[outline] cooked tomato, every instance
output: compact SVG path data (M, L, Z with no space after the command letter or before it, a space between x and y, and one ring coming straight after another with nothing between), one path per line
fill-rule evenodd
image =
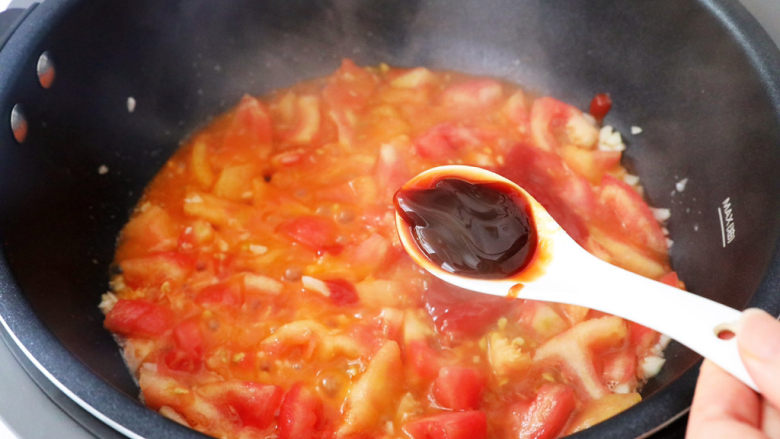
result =
M113 332L127 336L135 336L150 337L160 335L172 327L173 320L173 316L171 311L167 308L142 299L122 299L117 302L106 316L104 324L106 328Z
M223 403L237 413L243 424L261 429L269 426L274 419L282 399L283 392L280 387L273 385L268 385L251 382L242 382L242 383L231 386L226 393L220 398Z
M507 299L493 296L481 295L474 295L471 291L455 289L437 280L432 280L431 285L424 298L427 311L435 323L438 332L452 339L463 337L479 335L490 325L495 323L498 318L508 312L511 302Z
M225 134L222 145L226 149L234 151L266 147L270 147L272 135L272 124L268 111L265 107L258 99L245 95L241 100L235 112L229 129Z
M195 298L195 302L204 305L222 305L234 307L240 306L243 301L241 286L235 282L223 282L207 286L200 291Z
M657 254L665 255L668 249L665 236L661 228L650 209L637 192L625 183L611 176L604 176L599 194L599 201L604 208L608 219L617 224L622 230L625 239L636 243Z
M484 380L479 371L473 368L454 366L449 366L441 368L433 386L433 394L437 404L443 407L456 410L466 410L479 408L484 387Z
M654 345L658 341L660 334L656 331L634 322L629 322L628 326L629 330L629 335L632 346L635 346L637 353L641 353Z
M111 291L102 297L106 328L123 338L123 351L149 408L214 437L240 439L253 437L366 439L403 436L413 439L549 438L586 428L638 401L646 358L658 355L659 334L644 327L585 308L480 295L453 287L420 269L404 251L395 228L394 194L412 176L435 165L466 164L495 170L528 190L583 247L612 263L672 285L682 286L670 266L663 231L639 193L615 178L624 175L619 152L598 149L600 124L578 109L550 97L534 97L518 87L497 79L417 68L361 67L346 59L331 76L302 83L261 98L244 95L234 109L212 121L175 153L148 187L118 241ZM606 112L602 101L591 112Z
M337 228L333 222L317 216L306 216L297 218L284 222L279 226L278 230L282 233L294 240L318 252L324 252L337 254L341 252L343 246L337 242L338 236Z
M328 288L330 293L330 300L337 305L349 305L358 302L359 298L356 290L353 284L343 279L333 279L324 281Z
M415 149L420 156L431 159L445 159L454 155L460 151L476 148L482 145L481 134L478 130L466 126L449 123L444 123L435 126L425 133L414 140Z
M202 364L203 350L203 338L201 334L198 321L191 319L177 325L173 330L173 334L174 348L165 355L164 360L167 367L173 370L188 372L194 372L200 369Z
M190 273L193 267L193 263L192 259L183 254L175 252L162 252L153 255L128 259L121 262L120 265L124 278L125 283L129 286L134 287L158 286L167 281L172 282L180 282Z
M404 426L404 430L414 439L483 439L487 437L486 415L481 411L465 411L460 412L436 415L425 418L409 423Z
M589 184L581 177L574 174L565 167L558 156L553 153L543 151L530 145L521 144L514 147L507 156L505 166L499 169L499 173L513 181L530 193L577 242L584 243L588 235L585 220L594 207L594 197Z
M299 383L291 388L284 397L279 414L279 439L312 439L321 437L324 429L323 420L323 409L321 401L308 389Z
M411 366L414 372L419 376L428 380L435 378L438 373L441 361L438 354L425 342L421 340L416 340L409 343L406 348L405 355L405 363Z
M589 109L590 114L598 121L603 120L606 115L610 110L612 106L612 101L608 93L601 93L596 95L595 95L590 104Z
M559 139L565 129L565 125L571 117L579 112L576 108L552 98L544 97L535 100L532 105L530 125L533 138L536 146L546 151L555 151L559 146Z
M683 288L682 282L679 278L677 273L675 271L671 271L660 278L659 281L670 286L677 288Z
M512 437L520 439L548 439L555 438L562 431L575 407L575 398L573 390L566 386L554 384L545 384L537 392L536 397L532 400L515 404L510 410Z

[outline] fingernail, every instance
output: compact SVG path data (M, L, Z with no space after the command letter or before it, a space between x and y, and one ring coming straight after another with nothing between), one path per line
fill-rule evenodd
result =
M740 320L737 339L741 352L760 361L767 361L780 356L780 323L774 317L762 310L755 308L751 308L744 311Z

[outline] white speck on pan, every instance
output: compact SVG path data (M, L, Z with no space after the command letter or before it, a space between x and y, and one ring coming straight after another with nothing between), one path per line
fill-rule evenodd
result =
M130 96L131 97L128 97L126 102L127 110L129 113L133 113L135 109L136 105L136 101L134 97Z
M630 131L632 135L637 135L642 133L643 131L641 127L634 125L633 124L630 128Z
M682 192L684 191L688 181L688 178L684 178L675 183L675 187L677 191L678 192Z
M109 168L105 165L103 164L98 167L98 174L100 175L104 175L108 173L109 172Z

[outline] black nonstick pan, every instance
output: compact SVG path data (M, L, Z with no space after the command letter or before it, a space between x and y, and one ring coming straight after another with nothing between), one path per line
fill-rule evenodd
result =
M627 135L634 124L644 133L629 138L625 164L642 178L652 205L671 208L672 264L692 291L734 307L760 306L777 316L780 311L780 55L765 33L740 5L731 0L425 1L374 0L270 1L127 1L49 0L22 15L0 19L0 148L0 320L5 338L45 388L68 396L64 405L74 405L109 427L89 427L100 436L112 434L134 437L188 438L201 436L143 408L113 340L104 328L97 304L107 285L116 236L148 181L187 135L236 103L244 92L257 95L335 70L343 56L362 64L418 65L501 77L584 108L595 93L609 92L615 104L606 121ZM581 438L640 437L655 433L688 409L700 358L672 342L663 371L645 386L643 403L576 436Z

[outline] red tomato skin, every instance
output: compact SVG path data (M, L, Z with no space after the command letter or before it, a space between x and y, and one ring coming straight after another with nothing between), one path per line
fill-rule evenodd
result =
M456 412L436 415L410 422L403 427L406 433L414 439L483 439L487 438L487 425L485 412L473 410L469 411Z
M566 425L570 416L574 409L576 404L574 392L570 387L558 384L544 384L538 391L534 400L517 403L510 408L512 430L512 437L520 439L552 439L557 437Z
M658 280L660 282L666 284L675 288L679 288L684 289L683 285L682 285L677 273L675 271L671 271L667 273Z
M343 279L335 279L331 280L325 280L324 282L328 287L330 294L329 298L333 304L340 306L344 306L357 303L359 299L357 292L353 284Z
M168 330L173 325L173 316L170 310L164 307L142 299L120 299L106 316L104 326L109 330L118 334L126 336L135 336L148 337L159 336Z
M602 180L601 189L599 195L599 200L604 211L602 215L609 221L616 222L626 239L639 245L659 255L665 255L668 250L665 235L649 207L638 193L624 182L606 174Z
M436 352L424 341L420 340L411 341L406 347L405 354L405 362L410 365L415 373L424 379L429 380L436 378L440 367L440 359Z
M601 122L610 110L612 106L612 101L608 93L601 93L596 95L595 95L590 104L589 111L592 116L598 121Z
M230 128L226 134L223 141L223 147L231 149L237 149L250 148L256 145L265 145L270 144L272 137L272 123L268 111L265 106L257 99L248 95L244 95L239 103L234 115Z
M241 419L244 425L251 426L261 429L268 427L273 422L276 411L280 404L284 393L280 387L273 385L268 385L251 382L246 382L242 384L244 388L241 393L235 392L231 392L227 397L227 403L234 409Z
M191 319L181 323L174 328L172 334L175 347L165 355L164 359L166 366L170 369L179 371L192 373L197 372L201 368L203 360L203 338L197 320Z
M285 396L280 409L278 425L279 427L279 439L314 439L320 437L323 429L323 409L322 402L308 389L301 384L297 383L289 390Z
M602 378L605 383L613 382L616 383L625 383L630 385L634 385L637 372L637 356L633 349L626 349L604 356L602 362Z
M126 284L132 288L136 288L148 286L157 286L167 281L178 282L183 280L187 276L194 266L194 261L190 256L176 252L159 252L150 255L136 258L126 259L119 263Z
M453 156L456 152L480 146L485 139L490 136L477 128L446 122L436 125L418 137L414 141L415 152L421 157L431 159L445 159Z
M579 110L565 103L550 97L543 97L536 100L532 103L530 121L532 136L537 148L550 152L555 151L560 146L559 141L553 133L563 128L571 117L579 112Z
M526 144L517 144L509 153L506 158L506 165L497 172L518 184L526 190L541 203L570 236L582 245L587 241L588 233L585 220L595 206L595 198L588 183L583 178L576 175L564 166L557 154L541 150Z
M205 287L199 292L195 298L195 302L202 305L210 305L208 304L222 305L230 307L240 307L243 302L242 293L240 286L227 282L229 283L219 283Z
M481 334L500 317L507 313L511 306L510 300L506 298L483 295L475 296L472 292L455 288L436 279L433 279L423 298L427 312L431 317L438 332L452 339L471 336L476 336Z
M336 242L337 234L337 230L335 224L328 220L317 216L303 216L281 223L277 230L290 238L319 253L324 253L339 254L344 247Z
M476 369L466 367L454 366L449 366L441 368L433 386L433 394L437 404L445 408L456 410L473 410L479 408L484 387L484 379Z
M452 155L463 146L452 136L452 132L456 128L451 124L446 123L435 126L417 138L414 142L415 150L419 156L431 159L441 159Z
M640 355L644 354L649 349L658 342L660 335L659 333L651 329L637 323L629 321L627 321L629 332L629 341L634 348L636 353Z

